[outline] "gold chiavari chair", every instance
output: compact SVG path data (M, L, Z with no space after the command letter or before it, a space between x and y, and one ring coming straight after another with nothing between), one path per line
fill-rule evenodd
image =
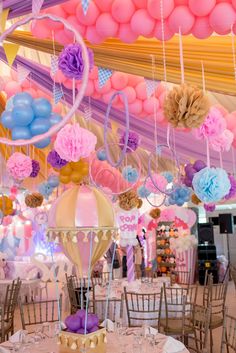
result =
M94 296L92 301L90 301L90 309L91 307L93 311L98 317L100 322L102 322L106 319L108 319L114 322L119 321L123 316L123 312L124 298L122 293L121 298L110 298L107 304L107 302L106 298L96 298L94 294Z
M210 347L211 353L212 353L213 349L213 330L222 326L223 324L225 304L226 297L227 291L227 287L228 283L227 282L215 284L211 283L214 281L210 280L208 285L204 286L203 301L203 306L207 308L211 305L210 326L209 324L210 334Z
M5 297L3 305L4 328L4 334L5 338L9 339L9 333L13 334L14 332L14 318L15 310L17 306L20 292L21 284L22 283L20 279L19 278L15 280L13 280L11 284L7 286Z
M127 291L126 286L124 289L125 301L128 319L128 327L137 327L141 326L146 322L153 322L152 327L158 327L158 322L160 310L160 303L161 293L148 293L142 294L130 292Z
M230 269L230 274L232 279L234 283L235 289L236 291L236 268L233 266L231 266Z
M71 314L75 313L78 310L86 307L87 298L88 286L88 278L82 278L78 279L77 276L72 275L68 277L66 274L66 280L68 293L71 309ZM94 287L92 279L90 280L89 289L89 293L91 297L93 297L94 289ZM91 311L91 304L89 307Z
M93 285L104 285L108 283L109 283L110 279L110 272L103 272L101 273L100 273L98 277L92 277L92 281ZM114 279L113 270L112 273L111 279L113 280Z
M61 294L59 300L55 299L56 300L49 300L26 303L22 303L20 300L20 313L21 317L22 327L25 330L27 326L33 326L45 323L59 322L61 317L62 300L62 296Z
M5 337L4 324L4 309L2 305L0 307L0 343L4 342Z
M235 353L236 351L236 316L232 316L228 314L228 310L229 309L225 308L224 313L223 329L222 333L221 348L221 353L225 353L227 350L227 353Z
M187 288L189 287L190 283L190 272L188 271L177 271L173 270L170 275L171 285L172 287L174 284L178 284Z

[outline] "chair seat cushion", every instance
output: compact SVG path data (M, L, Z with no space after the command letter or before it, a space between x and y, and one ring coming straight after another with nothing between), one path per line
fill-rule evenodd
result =
M183 325L182 319L168 319L168 326L165 318L161 318L159 322L160 326L164 328L165 333L172 333L181 334L182 332L182 323ZM188 334L194 331L191 324L189 320L185 320L185 325L184 330L185 334Z

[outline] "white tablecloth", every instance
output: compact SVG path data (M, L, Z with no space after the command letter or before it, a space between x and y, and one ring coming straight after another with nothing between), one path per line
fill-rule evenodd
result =
M40 282L40 279L35 279L31 280L22 280L21 288L20 293L21 298L23 299L27 297L28 301L31 297L34 297L38 295L38 291ZM12 281L13 280L4 279L6 280L0 280L0 301L3 302L5 297L6 291L8 285L11 285Z

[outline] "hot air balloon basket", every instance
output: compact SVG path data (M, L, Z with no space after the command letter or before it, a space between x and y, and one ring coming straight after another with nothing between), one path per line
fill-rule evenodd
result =
M107 341L107 334L105 328L101 328L94 332L85 335L67 332L62 330L58 337L59 351L61 353L83 352L90 353L106 353Z

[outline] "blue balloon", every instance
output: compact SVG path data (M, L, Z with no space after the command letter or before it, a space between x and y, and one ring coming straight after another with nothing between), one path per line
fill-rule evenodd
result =
M13 97L12 97L7 100L5 110L12 111L12 110L14 106L13 101Z
M62 119L62 118L59 114L53 113L52 113L49 119L51 125L55 125L61 121Z
M16 140L20 139L27 140L32 138L31 132L30 131L28 127L23 127L17 126L12 129L12 140Z
M2 125L6 128L11 129L15 126L15 123L11 113L12 112L7 110L3 112L1 116L1 121Z
M14 106L21 104L30 105L31 105L33 101L33 97L27 92L20 92L22 93L17 93L13 98L13 102Z
M34 144L34 146L41 149L42 148L44 148L48 146L51 142L51 140L49 136L48 138L46 138Z
M51 175L50 177L49 175L48 181L47 181L50 186L54 188L58 187L59 185L59 179L57 175Z
M52 110L52 108L51 104L47 99L43 98L37 98L36 100L35 98L32 104L32 106L35 116L38 117L45 118L49 118L51 114Z
M40 135L46 132L50 129L51 126L49 120L47 119L41 118L37 118L33 120L30 126L30 130L33 136Z
M18 105L13 107L12 114L15 124L15 126L27 126L33 121L34 117L34 113L32 109L29 105L21 104Z

